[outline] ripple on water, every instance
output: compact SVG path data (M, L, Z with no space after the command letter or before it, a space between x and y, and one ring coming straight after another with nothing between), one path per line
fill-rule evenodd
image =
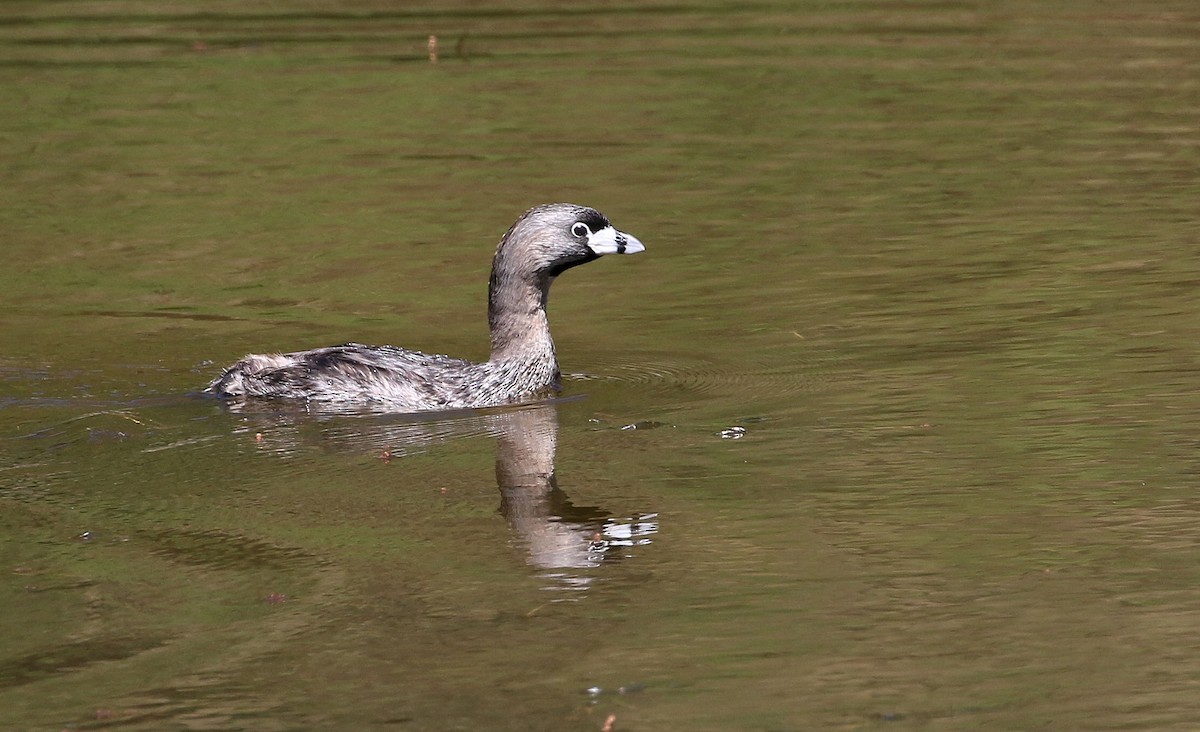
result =
M166 644L168 637L150 634L131 636L107 636L40 646L33 652L23 655L4 659L0 664L0 689L19 687L51 676L82 670L100 663L123 660Z
M636 385L657 393L686 391L697 395L740 397L768 394L781 395L818 391L848 380L852 376L838 358L833 356L780 363L778 359L769 359L761 355L748 354L736 361L713 358L667 359L638 356L626 359L598 363L594 371L566 374L566 379L579 382L596 381Z
M486 436L496 431L497 413L474 411L427 413L391 413L367 407L350 407L338 405L285 405L268 403L234 405L233 409L239 421L233 432L253 442L256 448L283 456L292 456L311 448L359 451L384 451L395 457L423 452L434 446L456 440Z
M286 570L308 568L320 562L316 556L296 548L277 545L240 534L216 530L189 530L182 527L138 534L138 542L146 544L151 553L174 562L220 570Z

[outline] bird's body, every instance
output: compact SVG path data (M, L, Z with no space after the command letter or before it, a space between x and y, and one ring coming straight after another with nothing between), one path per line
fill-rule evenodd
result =
M491 406L534 398L551 393L558 388L557 364L553 360L477 362L389 346L377 346L349 343L344 345L284 354L248 355L211 383L207 390L227 396L280 397L332 402L375 402L413 411L420 411Z
M274 397L348 403L378 403L397 410L420 411L493 406L528 401L551 394L559 388L559 370L545 308L551 283L561 272L609 253L635 253L645 250L637 239L614 229L602 214L589 208L567 204L551 204L528 210L507 232L497 248L489 284L489 321L492 345L490 360L479 363L390 346L370 346L354 343L300 352L246 356L209 384L206 391L226 397Z

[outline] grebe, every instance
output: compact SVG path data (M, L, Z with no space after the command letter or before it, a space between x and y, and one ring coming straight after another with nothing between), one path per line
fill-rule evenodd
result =
M356 343L284 354L247 355L206 386L207 392L226 397L272 397L346 403L377 403L396 410L417 411L486 407L529 401L549 395L560 388L560 372L546 314L549 289L554 279L568 269L594 260L604 254L635 254L645 250L640 240L615 229L604 215L592 208L564 203L541 205L527 211L509 228L496 249L489 285L490 359L482 363L388 346L369 346Z

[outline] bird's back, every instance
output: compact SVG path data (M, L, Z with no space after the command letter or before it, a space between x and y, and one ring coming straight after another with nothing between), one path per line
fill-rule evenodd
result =
M338 346L284 354L250 355L233 365L208 385L207 391L223 396L300 398L332 402L370 401L387 403L391 406L416 410L440 409L470 406L466 388L482 365L442 355L435 355L389 346L372 346L350 343Z

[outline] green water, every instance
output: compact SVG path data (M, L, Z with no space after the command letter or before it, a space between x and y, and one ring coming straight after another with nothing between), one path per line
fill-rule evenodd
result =
M1200 723L1200 257L1200 20L1191 2L815 2L399 6L377 2L9 2L0 11L0 728L19 730L602 730L635 730L988 729L1195 729ZM526 207L556 199L594 205L648 245L646 254L573 269L555 285L550 314L567 385L562 402L535 409L424 419L264 407L233 412L194 393L243 353L366 341L476 358L486 356L485 281L495 241ZM428 61L428 35L439 36L439 62Z

